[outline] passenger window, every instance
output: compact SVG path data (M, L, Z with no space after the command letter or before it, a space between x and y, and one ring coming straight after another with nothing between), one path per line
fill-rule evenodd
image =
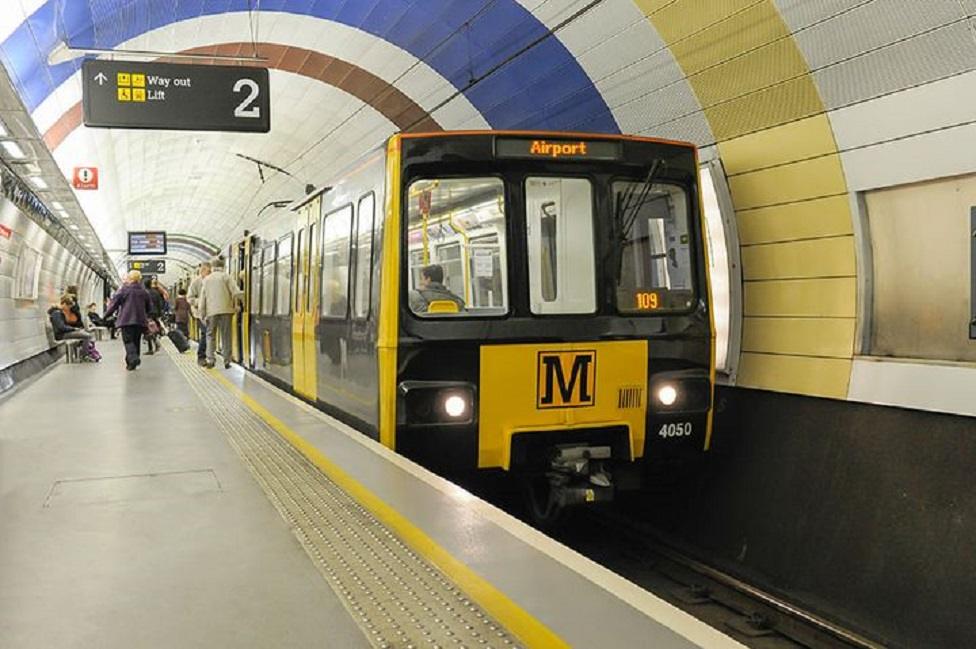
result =
M296 280L294 290L294 312L298 313L302 311L303 295L304 294L305 270L306 263L303 257L303 253L305 241L305 228L299 230L297 238L297 246L294 257L294 263L296 267Z
M292 262L292 253L293 235L289 234L278 242L278 258L276 264L276 305L275 314L279 316L290 316L291 296Z
M528 246L530 305L532 312L538 314L580 314L593 313L596 309L595 257L592 188L589 180L576 178L553 178L535 177L526 179L526 218Z
M308 274L304 288L306 298L305 309L306 313L313 313L313 291L317 288L314 281L317 269L316 263L319 250L318 242L316 238L318 233L317 224L313 223L309 228L309 232L307 245L309 250L307 263L308 265Z
M355 251L356 255L354 296L355 294L354 317L359 318L367 318L369 314L371 287L374 221L375 215L375 198L372 193L360 199L358 206Z
M261 296L260 292L262 287L261 275L263 250L252 250L251 255L249 311L250 315L256 315L260 312Z
M458 179L427 179L414 181L408 189L407 257L409 261L409 306L415 314L425 317L464 317L502 315L508 312L506 226L503 182L496 178L462 178ZM441 302L451 302L457 310L446 308Z
M325 215L323 231L321 307L323 316L339 318L345 318L348 310L349 262L353 209L351 204Z
M272 316L274 310L275 288L275 265L276 261L275 248L275 244L272 244L265 248L263 255L262 283L261 300L261 314L267 316Z

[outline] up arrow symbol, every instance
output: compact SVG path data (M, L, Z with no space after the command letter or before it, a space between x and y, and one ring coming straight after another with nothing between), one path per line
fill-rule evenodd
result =
M99 86L101 86L107 81L107 77L104 73L100 72L94 77L94 80L98 82Z

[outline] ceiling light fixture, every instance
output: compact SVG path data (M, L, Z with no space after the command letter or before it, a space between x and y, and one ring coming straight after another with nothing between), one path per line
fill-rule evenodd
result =
M267 57L257 56L242 56L203 54L191 54L187 53L139 50L92 48L74 48L62 41L51 51L48 57L48 63L53 66L73 60L87 54L104 55L126 58L162 58L194 60L205 60L235 62L268 62Z
M48 185L42 177L38 176L30 176L29 181L37 188L41 190L48 189Z
M52 201L51 204L52 208L59 211L60 212L64 210L64 208L62 204L58 201Z
M12 157L16 159L22 159L26 157L26 155L21 147L16 142L7 140L2 142L3 149Z
M79 230L79 226L78 226L74 224L69 224L69 226L68 227L74 230Z
M0 119L0 137L5 137L9 136L9 133L4 122Z

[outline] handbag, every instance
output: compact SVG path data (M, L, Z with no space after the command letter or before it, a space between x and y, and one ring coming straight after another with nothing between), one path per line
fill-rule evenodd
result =
M158 324L155 320L150 318L147 323L147 332L151 335L158 335L160 332L160 328Z

